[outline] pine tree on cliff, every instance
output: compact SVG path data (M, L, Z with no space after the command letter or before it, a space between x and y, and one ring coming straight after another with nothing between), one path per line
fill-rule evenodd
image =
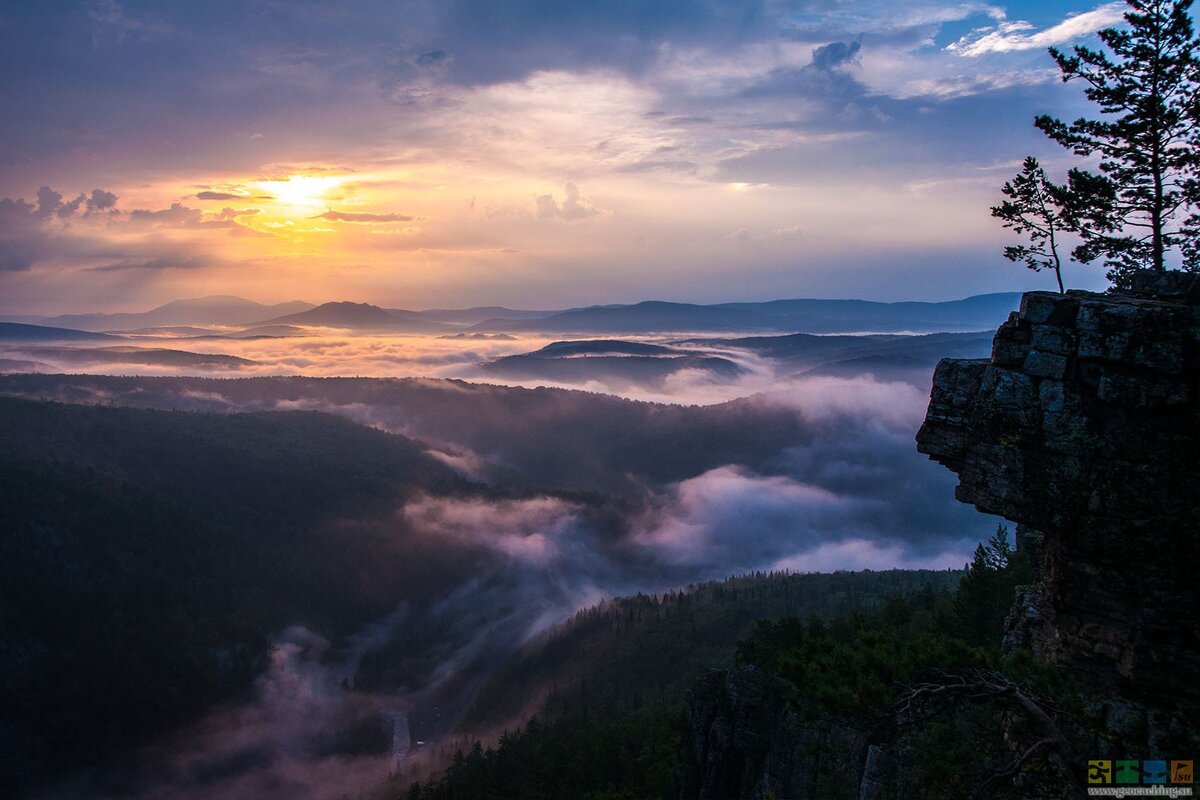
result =
M1022 172L1003 186L1002 192L1008 199L991 209L992 216L1002 220L1005 227L1025 236L1031 241L1028 245L1005 246L1004 254L1010 261L1021 262L1034 271L1050 268L1054 271L1060 294L1064 291L1060 247L1063 236L1077 230L1076 224L1066 211L1069 187L1053 183L1035 157L1030 156L1025 159Z
M1070 55L1051 47L1063 81L1082 80L1086 98L1100 107L1100 119L1080 118L1070 124L1045 114L1035 118L1035 125L1052 140L1098 165L1098 171L1071 169L1065 188L1050 183L1044 174L1023 174L1004 187L1011 200L992 210L1008 227L1031 236L1033 247L1006 248L1009 260L1023 260L1034 269L1057 265L1057 247L1063 234L1075 234L1079 241L1070 254L1074 260L1087 264L1102 258L1115 285L1126 285L1135 269L1166 270L1171 251L1182 253L1181 267L1200 272L1200 251L1194 240L1200 233L1200 58L1189 10L1193 0L1127 0L1126 27L1102 29L1097 35L1108 50L1077 46ZM1021 181L1043 181L1052 203L1045 209L1007 191L1017 189ZM1039 230L1053 230L1053 239Z

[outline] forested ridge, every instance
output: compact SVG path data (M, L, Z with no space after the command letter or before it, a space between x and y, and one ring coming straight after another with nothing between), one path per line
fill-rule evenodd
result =
M520 485L483 486L466 481L416 442L317 411L204 413L0 399L0 708L0 777L10 793L163 739L222 701L241 702L264 667L272 636L298 623L334 641L390 611L400 599L432 602L469 578L480 554L464 543L409 536L397 510L414 495L499 499L544 496ZM876 713L887 690L933 664L997 664L996 640L1016 575L994 541L963 580L958 571L896 571L820 574L757 573L665 592L617 598L580 612L499 661L454 735L432 745L450 761L448 771L414 787L400 774L388 790L420 797L669 796L685 784L683 712L689 686L711 668L753 663L806 687L796 706L820 714ZM354 678L355 690L385 693L436 666L438 631L431 628L424 647L417 614L402 638L366 649ZM562 498L603 518L611 499L576 493Z
M391 609L400 590L413 595L462 570L451 548L417 553L389 516L412 491L465 491L468 485L414 442L320 413L204 414L79 406L0 399L0 709L0 786L11 792L18 785L89 763L178 727L220 698L244 692L263 663L270 635L297 622L333 638Z
M731 662L737 642L751 631L755 621L795 616L827 618L881 607L890 597L923 590L937 594L954 589L962 574L954 571L892 570L821 574L755 573L659 594L621 597L578 613L514 655L489 682L466 720L467 726L486 726L505 722L549 692L545 710L551 713L567 713L581 705L611 710L636 710L647 705L675 705L699 671Z
M504 732L493 745L464 740L443 774L395 789L393 797L415 800L581 797L596 800L693 796L696 764L691 764L684 704L687 688L708 668L731 665L752 666L785 680L794 689L789 703L800 719L873 728L894 725L894 703L907 684L954 669L975 670L1005 667L1022 678L1041 683L1055 679L1020 655L1006 660L1000 654L1000 631L1017 583L1030 579L1026 562L1011 550L1002 531L980 546L966 572L895 571L798 575L776 574L745 576L662 597L623 598L577 616L534 652L513 659L489 688L530 686L573 663L572 681L562 681L537 716ZM981 763L1004 752L994 717L984 710L936 721L905 741L910 751L944 749L947 758L926 758L910 781L941 781L936 790L958 797L971 790ZM843 776L842 784L829 790L858 797L853 776Z

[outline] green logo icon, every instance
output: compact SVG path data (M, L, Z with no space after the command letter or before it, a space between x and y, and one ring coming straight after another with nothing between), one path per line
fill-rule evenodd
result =
M1136 760L1119 760L1115 762L1115 782L1118 784L1136 784L1140 782L1141 773L1140 766L1140 762Z

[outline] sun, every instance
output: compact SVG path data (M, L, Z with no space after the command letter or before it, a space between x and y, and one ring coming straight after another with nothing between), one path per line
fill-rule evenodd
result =
M331 195L346 181L345 177L302 175L296 174L280 180L257 181L258 188L267 193L280 205L300 209L324 208L331 200L338 199Z

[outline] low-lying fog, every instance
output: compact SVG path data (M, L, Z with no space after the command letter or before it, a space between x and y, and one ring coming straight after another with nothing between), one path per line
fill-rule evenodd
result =
M609 340L625 348L646 345L659 349L657 353L607 352L599 348L542 360L542 349L566 337L524 334L397 335L311 328L300 334L242 339L223 336L175 336L118 334L104 340L81 342L34 342L0 341L0 373L26 372L107 375L244 377L298 375L308 376L409 377L447 378L517 386L558 386L664 403L711 404L779 388L779 382L824 363L820 355L780 360L726 336L687 332L609 339L574 337L565 342L602 343ZM901 335L892 336L891 350L911 363L889 365L886 376L903 378L924 387L935 359L928 357L934 338L981 337L977 334ZM921 343L921 359L909 358L901 348L903 338ZM885 374L861 366L839 374ZM830 341L853 342L855 335L820 337ZM876 342L880 335L862 335L863 343ZM944 355L959 355L951 343ZM839 353L829 353L828 361L837 361ZM756 343L773 336L744 340Z
M442 704L451 724L504 656L530 637L604 597L669 589L752 570L819 571L961 566L996 523L953 500L953 477L915 452L913 438L928 403L929 355L850 361L832 372L726 343L684 343L670 358L696 354L734 363L735 370L687 363L640 383L602 347L570 358L596 359L597 373L574 382L508 375L480 365L545 347L548 338L482 339L326 334L255 340L142 339L136 345L232 355L255 362L233 369L65 363L10 344L5 359L30 358L78 374L276 376L280 375L448 378L516 386L560 386L661 403L710 406L694 410L612 401L578 393L522 394L433 380L398 384L369 397L323 382L289 384L284 392L268 382L146 382L78 377L33 382L0 376L0 394L196 410L322 410L429 443L431 453L472 480L495 482L515 475L522 486L545 489L506 499L420 495L396 509L397 518L413 535L487 554L476 574L420 609L402 604L390 617L365 624L357 638L331 645L300 626L279 633L276 654L247 705L219 711L146 757L153 767L132 788L138 796L176 798L322 797L365 791L389 771L390 757L345 755L327 747L328 726L369 709L420 709ZM382 646L403 649L406 636L432 629L443 631L440 663L415 685L380 693L347 692L362 654ZM600 508L563 490L598 492L616 499ZM624 341L654 344L696 337L673 335Z

